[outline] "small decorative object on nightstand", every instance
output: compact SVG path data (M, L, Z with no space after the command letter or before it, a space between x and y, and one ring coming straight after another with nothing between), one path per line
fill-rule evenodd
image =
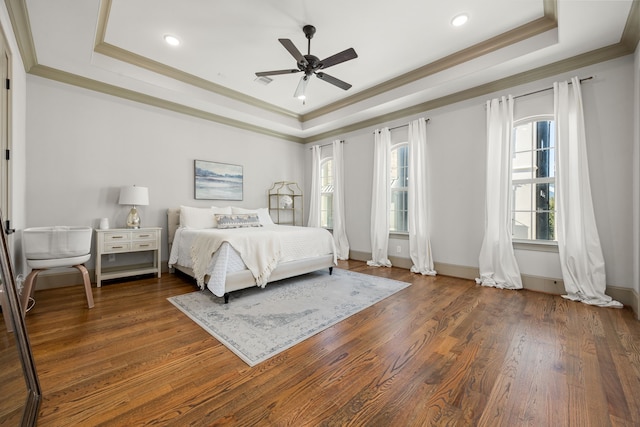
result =
M275 223L282 224L296 225L301 226L303 219L303 206L302 191L296 182L282 181L280 182L275 182L268 193L270 214Z
M101 282L104 280L148 274L156 274L159 279L161 276L161 252L160 248L161 240L161 227L149 227L132 230L128 228L122 229L118 229L96 230L97 237L96 242L96 279L97 287L101 287ZM121 266L110 268L103 268L102 261L103 255L120 254L138 252L144 251L153 251L154 255L152 265L135 265Z
M126 224L128 228L138 229L140 226L140 218L137 211L137 206L142 206L150 204L149 203L148 187L139 187L135 186L125 186L120 189L119 204L122 205L131 205L132 207L128 215Z

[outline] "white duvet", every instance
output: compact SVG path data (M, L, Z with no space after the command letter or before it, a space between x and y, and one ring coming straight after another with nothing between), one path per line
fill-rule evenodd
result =
M278 249L277 264L332 254L336 263L336 258L333 237L326 229L318 228L277 225L272 225L258 228L255 233L272 234L277 241L275 245ZM247 269L247 264L251 265L255 264L254 254L250 253L243 255L226 240L219 247L212 256L203 274L210 275L206 285L211 292L220 297L225 293L225 282L227 274ZM177 228L174 238L169 259L169 266L178 265L194 269L195 264L191 249L196 245L201 246L203 234L214 234L218 233L224 241L234 230L246 235L247 229L229 229L222 230L214 229L198 230L186 228ZM263 285L269 277L257 277L256 273L252 271L257 283ZM205 284L199 284L202 288ZM243 260L243 256L247 261Z

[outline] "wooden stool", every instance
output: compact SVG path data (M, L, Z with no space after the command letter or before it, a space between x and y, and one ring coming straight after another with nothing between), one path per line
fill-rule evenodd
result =
M90 276L83 262L89 261L91 254L76 257L42 260L33 260L27 259L27 263L32 270L25 280L20 299L24 316L29 298L34 296L36 278L39 273L48 269L66 267L72 267L78 269L82 275L89 309L94 307L94 302L92 292Z

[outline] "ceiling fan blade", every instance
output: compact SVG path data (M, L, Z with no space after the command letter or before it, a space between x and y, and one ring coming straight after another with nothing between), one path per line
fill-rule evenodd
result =
M315 73L317 74L315 75L320 79L332 84L344 90L347 90L352 87L352 85L336 78L327 74L322 72Z
M301 64L304 68L309 64L305 58L292 42L288 39L278 39L279 41L296 60L298 64Z
M289 74L301 72L301 70L295 69L289 69L285 70L277 70L271 71L257 72L255 73L257 77L267 76L285 74Z
M353 48L350 48L329 57L319 62L322 64L320 68L325 69L334 65L353 59L359 57Z

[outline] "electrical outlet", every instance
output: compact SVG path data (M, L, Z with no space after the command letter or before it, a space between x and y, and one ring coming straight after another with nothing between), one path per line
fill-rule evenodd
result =
M401 253L402 251L401 246L399 245L397 246L396 247L396 253Z
M109 254L108 257L108 262L115 262L116 256L116 254Z

